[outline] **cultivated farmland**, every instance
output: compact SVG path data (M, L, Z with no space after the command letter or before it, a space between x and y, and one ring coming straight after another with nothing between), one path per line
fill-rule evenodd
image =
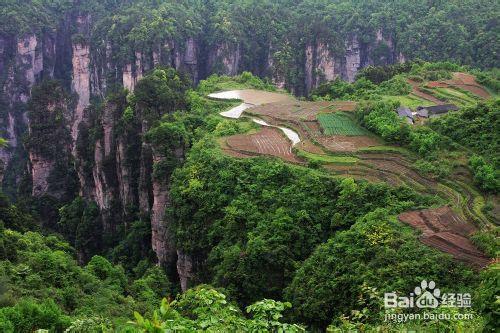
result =
M263 127L259 132L248 135L243 134L235 135L225 138L225 146L236 153L246 155L267 155L279 157L290 162L300 162L292 152L291 145L288 139L284 137L279 129L268 127Z
M366 131L359 126L350 116L343 112L335 112L333 113L326 113L317 115L317 119L320 124L324 134L329 135L361 136L366 135Z

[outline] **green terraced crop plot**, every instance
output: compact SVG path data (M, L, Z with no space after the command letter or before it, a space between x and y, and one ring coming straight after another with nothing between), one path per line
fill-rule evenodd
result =
M342 112L334 112L332 113L318 114L317 119L320 125L323 130L324 134L329 135L361 136L367 134L365 130L358 125L357 125L355 121L346 114Z

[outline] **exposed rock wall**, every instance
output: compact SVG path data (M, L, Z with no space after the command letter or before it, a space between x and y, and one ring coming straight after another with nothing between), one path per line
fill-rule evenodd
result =
M73 91L78 95L78 100L73 119L71 134L74 142L76 142L78 134L78 128L84 117L84 110L90 103L90 55L89 46L78 42L73 44L73 50L72 63L73 67L72 84Z
M29 152L29 158L31 165L32 189L32 195L35 197L39 197L50 193L49 190L49 175L53 172L55 165L55 161L51 159L42 156L33 152Z
M270 40L263 45L259 54L253 54L243 42L225 41L211 45L207 38L199 35L161 41L142 49L133 49L126 55L119 54L121 48L109 40L91 41L92 17L72 13L67 15L56 30L44 33L0 37L0 74L1 90L7 109L0 123L3 137L8 138L10 147L0 149L0 158L5 166L9 165L15 152L23 146L20 139L25 127L30 127L25 105L30 99L32 87L41 81L52 77L64 80L76 97L74 106L66 106L69 113L65 115L63 127L68 130L70 137L64 148L72 152L64 160L63 167L74 161L81 196L96 203L101 211L104 228L111 232L126 220L129 207L137 207L142 216L151 219L153 247L161 264L177 267L182 286L186 288L192 275L193 264L188 254L176 252L165 215L165 209L170 204L169 181L161 182L153 178L153 165L166 158L143 140L149 127L147 123L137 124L125 133L117 130L123 105L108 101L102 109L92 108L91 99L104 99L112 87L121 85L133 92L141 78L156 65L171 66L190 75L194 83L213 73L235 75L245 70L270 77L279 88L288 88L300 94L306 94L323 82L339 77L352 82L358 70L366 65L405 61L404 56L396 51L396 39L380 30L372 36L372 42L360 41L356 35L349 36L337 50L326 41L316 38L299 47L290 46L289 55L297 61L284 66L273 56L280 51L273 46ZM53 159L30 148L25 154L30 166L33 196L50 195L61 197L63 193L51 188L51 174L62 165ZM183 146L173 153L178 160L183 160ZM137 144L137 149L130 151L131 144Z
M353 35L350 39L346 41L345 46L346 50L345 57L345 67L343 75L345 79L349 82L353 82L356 74L361 67L361 52L360 45L358 39L356 35Z
M327 44L323 43L318 43L316 50L316 57L317 61L316 64L318 75L319 76L316 80L316 86L318 86L321 82L333 80L339 76L337 63L334 57L331 53Z
M100 120L99 128L102 132L102 137L96 141L94 149L94 167L92 172L94 185L94 199L101 211L109 211L117 193L114 186L116 183L116 173L113 167L115 160L114 126L116 122L114 115L116 107L115 103L109 103L104 106Z
M191 279L194 277L194 271L193 262L191 256L182 252L183 251L177 250L177 261L176 266L182 291L186 291L190 286Z
M208 72L213 73L217 73L225 75L233 76L238 74L239 66L241 55L241 51L240 44L232 45L228 43L222 43L211 48L210 53L208 57Z
M156 254L159 262L162 266L167 267L171 269L175 269L176 261L176 248L170 224L168 219L166 219L165 212L167 208L171 205L170 192L170 177L173 170L168 170L166 175L162 175L161 180L157 177L153 176L153 203L151 213L152 247ZM181 141L175 149L169 153L180 162L184 159L184 147ZM153 163L156 164L163 162L166 158L163 152L158 149L153 149Z
M56 81L46 81L32 89L32 99L28 105L29 114L28 123L28 134L25 140L25 146L28 152L28 158L32 183L32 196L37 197L48 195L58 199L62 199L72 195L71 186L70 158L71 152L70 124L72 107L72 99Z

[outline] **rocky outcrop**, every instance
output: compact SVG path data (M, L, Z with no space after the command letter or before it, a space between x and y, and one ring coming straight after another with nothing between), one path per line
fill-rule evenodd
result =
M210 73L216 73L224 75L235 76L238 72L240 59L241 57L241 49L239 43L232 46L228 43L222 43L212 48L208 58L208 68Z
M307 92L308 92L317 87L324 82L333 80L340 76L340 72L339 65L342 61L337 61L335 57L330 50L328 44L319 41L315 43L307 45L305 52L305 87Z
M166 174L157 175L153 175L152 183L153 189L153 203L151 213L152 247L157 256L159 264L170 269L175 269L176 261L176 248L173 235L170 224L165 215L166 209L171 205L170 194L170 176L174 170L162 170ZM162 149L153 149L153 164L158 166L167 159ZM182 142L169 153L173 155L168 157L173 158L181 162L184 158L184 149Z
M35 83L35 78L42 72L43 68L43 57L40 52L36 52L38 43L36 36L31 35L26 37L19 40L17 44L17 51L18 67L22 68L26 68L25 75L29 88Z
M135 83L136 81L134 77L134 74L132 70L132 64L126 64L123 69L122 73L122 79L123 87L129 91L133 91L135 87Z
M345 46L345 67L344 71L343 76L348 82L352 82L355 80L355 76L358 71L361 67L361 52L360 45L356 34L346 41Z
M164 266L171 266L175 256L175 247L171 235L168 231L168 226L165 220L165 210L170 201L169 188L169 184L165 182L157 180L153 180L153 205L151 211L151 221L152 243L152 247L158 259L158 262ZM158 156L155 156L154 161L159 163Z
M19 170L14 170L20 166L10 165L15 155L26 154L19 142L28 123L28 118L26 110L26 104L30 98L32 86L41 79L44 68L44 58L52 58L54 50L49 43L50 39L49 36L43 35L39 37L34 34L28 34L21 37L15 38L1 38L0 43L0 73L6 73L5 76L0 75L4 81L0 81L2 88L2 95L6 108L3 119L0 119L0 125L3 130L2 137L8 139L8 146L0 149L0 157L3 170L19 175ZM16 181L8 186L17 186L18 175ZM17 156L17 161L25 157ZM47 47L44 47L44 40L46 41Z
M55 161L45 158L42 156L32 152L29 152L29 159L31 164L32 190L32 195L35 197L39 197L45 195L49 193L49 177L54 169L55 165Z
M136 205L138 200L136 191L134 189L134 184L136 180L133 179L132 170L133 166L128 163L129 158L127 155L126 141L122 137L118 137L117 141L116 156L116 169L118 188L118 193L121 201L122 207L122 213L125 217L128 213L127 208L132 207Z
M313 87L313 71L315 50L313 50L313 46L309 44L306 48L305 53L306 57L305 66L305 81L306 91L310 91Z
M102 137L96 141L94 149L94 166L92 174L93 174L94 190L94 199L101 211L110 211L112 202L115 198L115 190L114 185L116 182L116 175L115 170L112 166L114 163L115 154L114 156L114 132L113 134L114 125L116 121L113 117L116 105L108 103L103 109L102 115L100 121L100 125L102 132Z
M32 98L28 106L29 111L28 134L25 145L28 152L30 171L32 182L32 196L37 197L48 195L58 199L62 199L73 194L69 188L71 183L70 160L71 141L69 121L71 117L72 99L64 91L57 81L45 81L35 86L32 91Z
M321 82L329 81L333 80L339 76L338 69L336 67L337 63L334 58L329 48L328 44L322 43L318 43L316 50L316 58L317 78L315 83L317 87Z
M89 46L78 42L77 42L72 45L73 50L72 63L73 68L72 79L72 89L78 96L78 100L73 119L71 130L71 135L75 143L78 135L78 128L84 117L84 110L90 103L90 55Z
M177 261L176 266L182 291L186 291L190 286L191 281L194 276L193 263L191 256L179 250L177 252Z
M193 82L196 83L199 81L198 54L199 50L198 42L192 36L185 41L184 45L180 45L177 43L170 43L173 45L172 52L174 55L173 60L174 68L185 73L189 74Z

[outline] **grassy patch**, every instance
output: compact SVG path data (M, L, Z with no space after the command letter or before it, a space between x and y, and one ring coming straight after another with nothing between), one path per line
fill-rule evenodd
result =
M396 146L391 146L381 145L383 146L379 146L363 147L359 149L358 148L358 152L363 153L373 152L382 153L398 153L406 156L410 155L409 151L405 148Z
M360 136L368 134L364 129L359 126L350 116L343 112L334 112L332 113L328 113L318 114L317 118L323 131L327 135L337 135L356 136Z
M392 100L396 100L400 102L402 104L401 105L414 109L419 106L429 106L434 105L433 103L427 100L422 99L412 94L408 94L410 95L402 96L383 96L382 99L386 101Z
M476 104L478 100L477 99L462 91L457 90L450 87L445 88L441 87L433 88L429 88L421 87L420 89L425 92L431 94L437 98L446 102L455 104L459 106L467 106Z
M338 155L321 155L315 154L298 149L296 151L297 156L305 159L310 162L313 162L323 164L333 164L352 165L358 162L360 160L357 158L352 156Z

